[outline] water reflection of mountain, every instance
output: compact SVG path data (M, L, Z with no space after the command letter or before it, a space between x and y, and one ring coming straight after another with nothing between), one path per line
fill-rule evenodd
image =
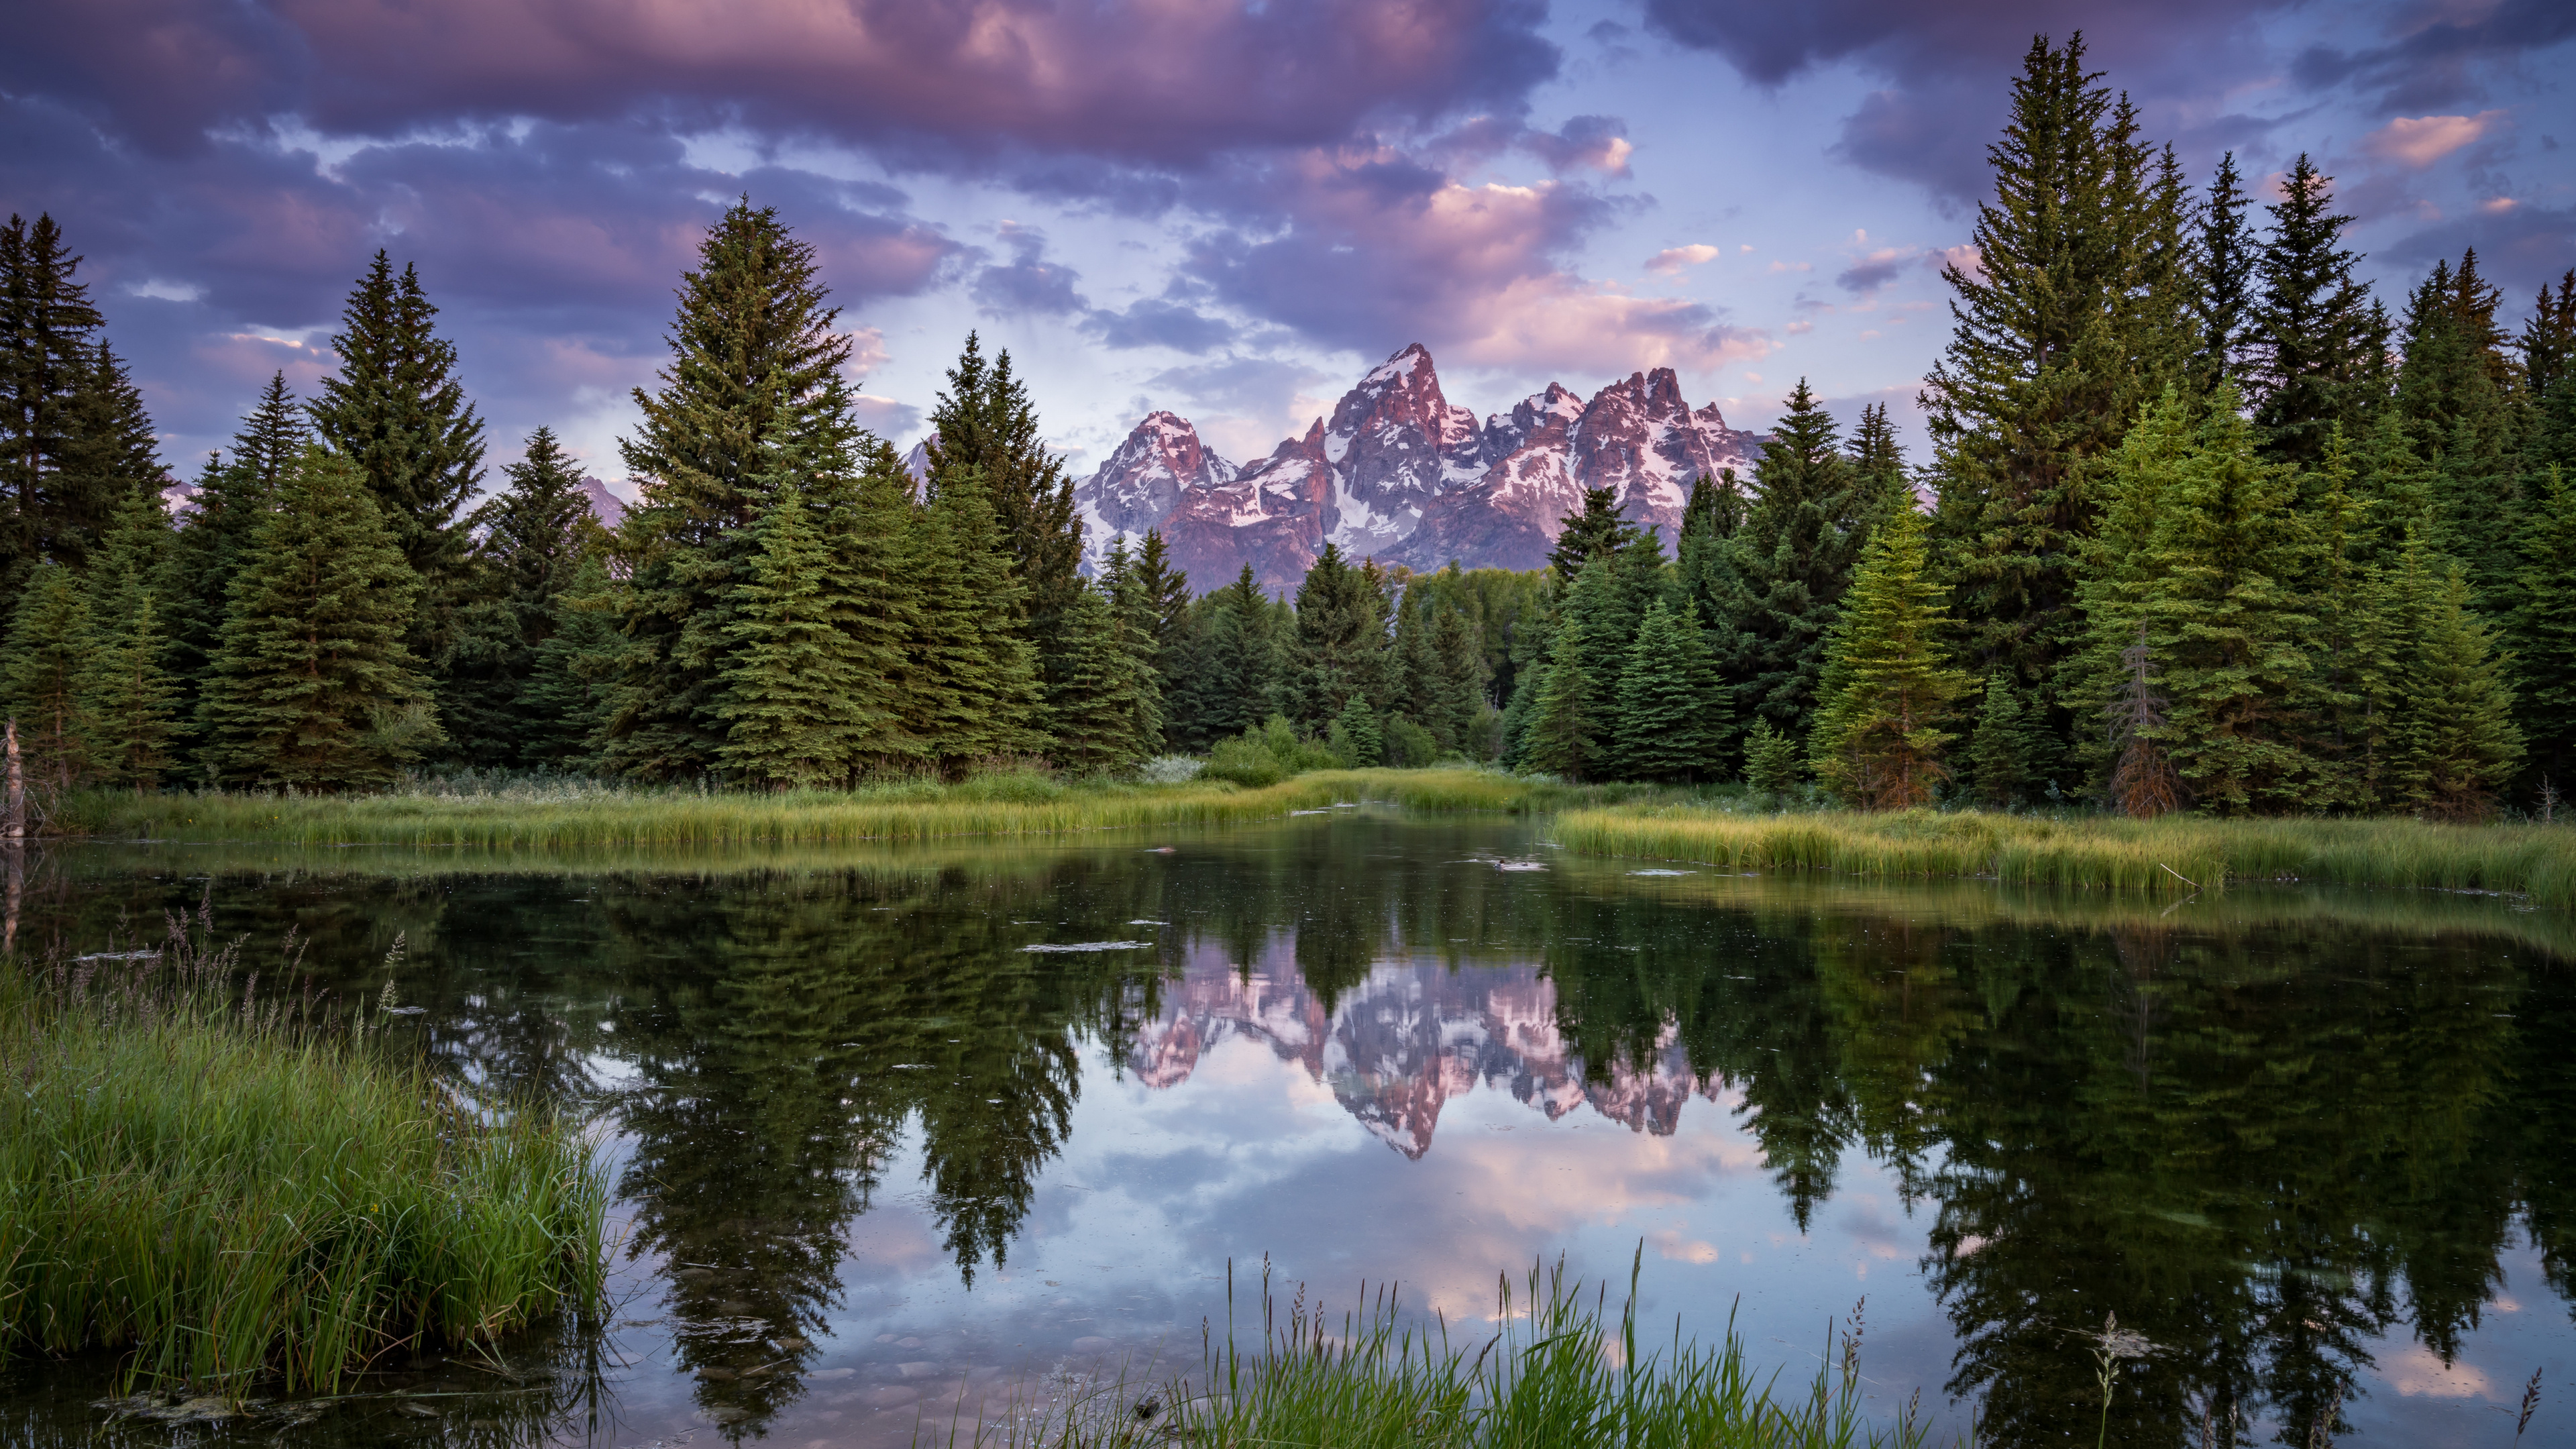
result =
M1644 1061L1614 1060L1592 1081L1559 1025L1555 985L1535 963L1453 969L1438 959L1385 960L1328 1008L1295 967L1292 943L1281 942L1245 970L1220 951L1198 947L1186 953L1180 980L1164 986L1165 1013L1137 1031L1124 1060L1130 1074L1154 1089L1174 1088L1187 1081L1203 1055L1228 1039L1256 1041L1321 1081L1368 1131L1410 1159L1429 1152L1443 1105L1476 1088L1503 1091L1555 1121L1584 1106L1633 1130L1669 1136L1693 1094L1715 1101L1719 1084L1692 1071L1676 1031L1668 1029Z

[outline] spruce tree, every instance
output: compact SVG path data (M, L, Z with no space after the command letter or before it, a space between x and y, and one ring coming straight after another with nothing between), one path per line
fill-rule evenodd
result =
M2403 325L2404 360L2398 371L2395 404L2414 456L2427 461L2433 508L2431 546L2469 565L2473 586L2491 607L2505 607L2515 566L2510 529L2498 526L2516 512L2513 422L2498 374L2508 366L2493 317L2496 295L2477 277L2473 250L2456 274L2447 262L2440 263L2410 297Z
M1755 722L1745 741L1746 781L1751 789L1769 796L1784 795L1798 785L1802 752L1796 738L1776 732L1766 718Z
M201 768L210 783L285 785L328 790L380 784L442 739L428 687L404 642L418 588L362 475L345 459L312 445L278 479L228 589L226 621L211 673L200 696Z
M605 546L605 536L591 512L577 466L547 427L540 427L530 438L522 461L503 465L509 485L475 512L474 569L487 584L456 615L449 667L439 689L441 717L457 755L480 764L522 763L525 739L536 726L522 711L526 687L536 668L537 654L555 627L557 596L569 585L584 555Z
M1864 809L1909 809L1930 803L1938 785L1951 774L1942 757L1955 736L1942 728L1972 686L1966 674L1947 665L1939 638L1948 623L1940 586L1928 576L1927 522L1917 509L1898 508L1875 530L1830 638L1809 753L1811 768L1826 788L1846 803Z
M1354 693L1332 722L1328 734L1327 746L1344 768L1374 768L1385 762L1385 745L1377 714L1362 694Z
M2554 294L2548 286L2541 286L2517 343L2521 391L2534 403L2550 397L2560 385L2576 375L2576 267L2564 273Z
M2243 356L2257 301L2254 283L2258 249L2246 216L2250 203L2232 152L2223 154L2199 214L2194 307L2200 336L2193 366L2193 383L2203 391L2214 387L2223 379L2241 379Z
M1194 749L1259 726L1278 706L1278 651L1271 631L1269 602L1247 564L1233 582L1206 598L1204 664L1190 684L1195 733L1183 742Z
M849 607L812 513L796 460L787 457L764 483L765 509L753 528L748 576L738 588L728 628L731 644L715 714L728 728L716 759L729 775L769 789L817 788L847 783L870 740L883 732L888 716L886 680L861 667L843 621Z
M94 644L88 597L77 572L65 565L42 559L27 575L13 611L7 645L0 653L0 713L17 720L24 767L28 780L64 792L87 778L90 732L85 675Z
M126 498L142 492L157 496L169 482L158 454L157 435L139 389L107 343L102 340L90 353L88 371L71 399L71 433L63 464L70 492L83 499L85 508L99 510L96 521L101 534L114 527L114 514Z
M318 436L354 465L375 497L389 533L422 587L408 648L439 679L449 672L456 611L464 605L473 541L466 510L482 480L483 429L458 377L456 348L434 330L437 308L426 298L414 267L407 264L397 278L381 248L344 304L341 329L330 342L339 364L310 408Z
M931 744L909 732L899 698L911 673L908 646L921 626L918 594L908 572L916 507L911 480L890 445L869 437L856 455L859 471L853 480L827 475L817 479L822 527L832 570L845 606L840 621L855 668L884 682L892 705L861 747L861 770L901 770L932 756Z
M1719 777L1733 731L1727 691L1706 646L1695 605L1685 602L1678 614L1659 599L1650 604L1639 627L1622 676L1616 721L1616 756L1626 777L1657 782L1696 782Z
M2437 572L2414 569L2400 694L2405 703L2403 717L2391 730L2390 786L2394 804L2432 818L2451 821L2480 821L2493 813L2497 794L2522 762L2523 740L2513 721L2513 694L2489 628L2473 609L2465 570L2454 560Z
M1990 809L2007 810L2023 802L2033 779L2033 740L2020 692L2008 676L1998 676L1987 681L1981 708L1970 740L1968 753L1976 801Z
M627 635L600 753L611 770L643 779L687 779L712 768L727 729L715 712L732 645L730 603L749 570L748 531L765 504L759 480L779 449L819 470L846 474L855 463L833 457L863 447L841 371L853 346L818 279L813 245L794 238L772 210L743 200L727 210L701 241L697 268L685 273L657 390L633 394L644 421L620 446L625 468L642 490L617 539Z
M1550 553L1548 564L1561 584L1569 584L1592 557L1616 551L1629 543L1641 530L1625 520L1617 508L1615 487L1584 488L1582 511L1561 517L1559 535Z
M16 594L41 558L78 566L117 498L78 472L81 424L79 400L96 373L93 338L103 319L75 275L83 258L72 254L51 214L41 214L32 225L14 213L0 230L0 593Z
M108 784L130 784L139 791L152 789L174 763L180 693L168 667L170 645L159 598L175 543L170 517L157 492L138 488L128 493L88 566L92 649L82 688L92 726L92 764L95 777Z
M1721 669L1737 686L1742 712L1769 719L1782 734L1803 737L1816 706L1826 641L1862 546L1873 501L1838 446L1836 424L1801 378L1756 470L1761 492L1728 547L1731 594L1717 602Z
M2302 152L2285 181L2283 199L2267 207L2273 223L2256 268L2261 294L2247 343L2246 374L2266 457L2305 466L2317 462L2336 423L2356 433L2370 420L2387 339L2385 320L2352 270L2360 258L2340 245L2341 232L2353 219L2333 213L2332 181Z
M2520 521L2515 540L2519 564L2515 606L2504 622L2512 649L2519 722L2533 768L2562 791L2576 778L2576 606L2576 487L2562 467L2549 467Z
M1431 644L1437 672L1437 690L1428 705L1432 715L1423 722L1441 750L1482 758L1490 749L1490 730L1486 719L1492 712L1486 698L1488 675L1478 628L1461 608L1439 605L1431 632Z
M1356 692L1375 700L1386 697L1388 682L1389 625L1392 609L1383 574L1372 563L1354 569L1344 559L1335 544L1329 541L1301 583L1295 602L1295 628L1288 663L1294 720L1309 729L1324 729Z
M567 582L553 595L551 621L513 709L520 726L516 755L522 765L571 770L591 767L596 743L605 733L609 706L609 683L616 678L625 641L618 624L621 605L600 548L581 553Z
M173 545L161 594L170 646L170 667L181 694L175 710L184 742L194 741L197 707L219 649L231 584L239 573L251 537L268 511L279 480L307 443L302 411L278 372L235 435L230 457L210 455L199 477L192 507Z
M1073 503L1073 483L1060 456L1044 446L1034 405L1005 350L988 363L981 354L979 336L971 332L932 409L928 464L934 477L955 469L980 474L1008 557L1022 584L1022 635L1036 650L1041 679L1052 692L1062 690L1069 641L1064 630L1080 584L1082 526Z
M1021 630L1023 585L1010 560L979 474L952 469L934 478L930 503L915 512L903 574L914 582L916 624L909 647L911 666L898 697L904 701L903 733L920 741L944 770L955 775L983 760L1043 754L1048 740L1038 727L1043 707L1034 649Z
M1612 777L1617 743L1617 694L1600 676L1604 659L1625 652L1630 636L1619 626L1620 567L1616 554L1599 553L1583 566L1563 595L1545 668L1535 681L1519 752L1520 767L1579 781Z
M2071 718L2052 700L2056 670L2084 638L2075 567L2095 524L2107 461L2145 404L2186 370L2197 340L2185 229L2189 198L2167 154L2159 156L2137 135L2134 113L2085 69L2082 36L2059 48L2035 38L2016 80L2006 132L1988 151L1996 193L1978 209L1974 267L1951 263L1943 273L1953 292L1953 338L1926 379L1922 400L1933 442L1938 572L1954 587L1954 604L1978 673L2009 670L2062 732ZM1777 709L1774 718L1794 725L1796 712Z

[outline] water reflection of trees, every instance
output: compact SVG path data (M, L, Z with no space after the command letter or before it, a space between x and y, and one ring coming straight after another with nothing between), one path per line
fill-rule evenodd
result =
M1071 1120L1082 1050L1115 1060L1160 1009L1162 955L1029 955L1023 945L1115 935L1189 939L1250 968L1285 946L1319 996L1352 991L1381 960L1538 956L1554 986L1558 1029L1596 1082L1680 1047L1694 1074L1724 1082L1802 1228L1831 1197L1846 1153L1886 1162L1909 1204L1930 1211L1928 1275L1959 1340L1951 1391L1980 1398L1998 1443L2053 1437L2099 1399L2079 1335L2113 1311L2160 1346L2120 1388L2131 1443L2196 1443L2203 1408L2269 1414L2299 1443L2328 1403L2352 1398L2373 1337L2401 1327L2446 1359L2474 1327L2516 1234L2530 1238L2556 1291L2569 1295L2576 1091L2576 985L2539 951L2467 935L2336 925L2330 916L2209 928L2152 917L1859 908L1816 892L1642 890L1575 875L1507 877L1471 860L1473 836L1423 832L1391 851L1379 825L1341 821L1143 858L1127 847L955 861L942 867L384 879L277 874L217 887L224 932L273 942L291 923L350 995L373 992L398 932L411 948L399 982L429 1050L496 1088L615 1103L629 1137L638 1248L668 1258L685 1365L709 1371L708 1404L766 1414L795 1395L800 1347L833 1306L849 1224L881 1189L888 1151L917 1122L925 1202L962 1274L1003 1260ZM82 909L148 916L142 896L194 897L203 883L172 879Z

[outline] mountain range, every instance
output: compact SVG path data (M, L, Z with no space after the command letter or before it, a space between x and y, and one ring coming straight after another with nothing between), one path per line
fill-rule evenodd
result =
M1328 542L1348 557L1430 571L1454 559L1464 567L1542 567L1567 514L1580 512L1585 488L1612 487L1624 516L1677 533L1692 485L1700 476L1734 467L1748 482L1765 435L1730 428L1714 402L1692 410L1671 368L1640 372L1584 397L1558 383L1482 420L1444 397L1431 353L1417 342L1370 371L1302 436L1286 439L1265 459L1238 466L1206 448L1190 421L1166 410L1147 415L1074 494L1085 529L1086 564L1094 570L1115 539L1135 543L1148 529L1161 531L1175 562L1201 591L1227 583L1246 565L1272 591L1293 589Z

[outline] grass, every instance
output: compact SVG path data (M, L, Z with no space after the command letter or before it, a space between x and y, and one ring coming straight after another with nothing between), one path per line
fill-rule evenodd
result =
M2009 883L2175 895L2224 888L2232 881L2284 881L2511 893L2557 909L2576 906L2576 832L2549 826L2451 826L2407 820L2219 819L2174 816L2148 822L2097 816L2062 818L1963 812L1742 814L1685 806L1652 806L1640 809L1576 808L1556 819L1553 837L1568 850L1594 855L1686 861L1738 869L1822 871L1867 878L1977 877Z
M380 794L340 796L257 792L135 794L92 790L70 796L54 819L58 832L96 838L189 841L257 841L319 845L384 844L540 849L635 845L807 844L870 840L904 841L975 835L1006 836L1163 826L1231 824L1366 798L1427 810L1525 810L1547 806L1575 793L1490 771L1463 770L1315 772L1257 790L1212 780L1163 785L1107 783L1065 785L1035 774L997 774L957 784L907 783L850 790L758 794L602 786L579 781L460 790L436 781Z
M578 1126L545 1116L478 1109L420 1067L397 1064L358 1026L324 1027L307 999L261 991L257 973L237 988L234 953L205 947L203 912L156 951L32 967L0 964L0 1356L122 1350L128 1377L237 1397L259 1382L293 1393L334 1393L351 1374L391 1348L471 1346L550 1314L594 1315L603 1298L606 1180Z
M1716 1345L1644 1341L1636 1315L1640 1248L1624 1306L1614 1323L1601 1290L1588 1295L1563 1270L1531 1270L1524 1294L1502 1282L1493 1329L1453 1342L1446 1325L1408 1329L1391 1291L1334 1325L1320 1303L1309 1308L1302 1288L1282 1312L1263 1273L1261 1338L1252 1349L1209 1343L1199 1374L1161 1384L1121 1378L1088 1386L1061 1402L974 1427L973 1444L1033 1449L1133 1449L1177 1443L1214 1449L1553 1449L1570 1444L1615 1449L1913 1449L1928 1437L1910 1400L1885 1424L1872 1424L1863 1410L1859 1316L1828 1339L1827 1361L1801 1391L1755 1372L1733 1327Z

